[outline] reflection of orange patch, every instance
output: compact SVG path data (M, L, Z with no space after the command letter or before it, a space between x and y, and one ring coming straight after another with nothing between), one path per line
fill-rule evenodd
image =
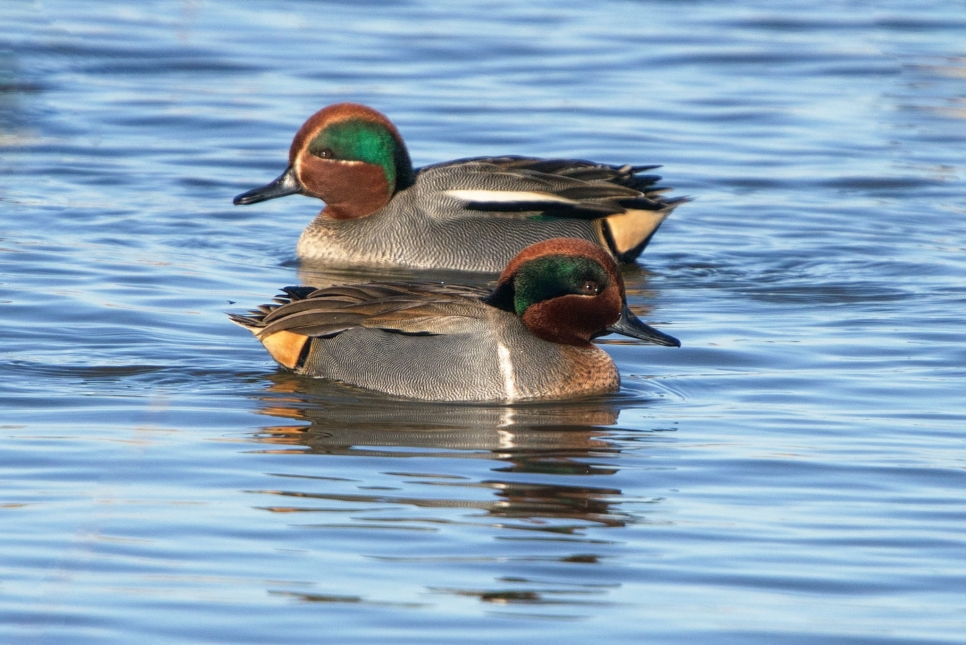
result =
M288 435L278 435L270 434L267 436L260 436L259 441L263 443L288 446L298 446L302 444L300 437ZM266 450L265 452L277 453L284 454L292 451L288 450Z
M297 419L303 418L302 417L301 413L297 410L289 408L270 406L259 412L271 416L286 418Z
M298 393L300 392L298 379L286 378L273 383L267 387L267 391L275 393ZM295 397L278 397L274 400L289 402L298 402L302 399Z
M294 369L298 363L304 345L309 340L308 336L303 335L288 331L281 331L259 339L274 359L280 364L290 369Z
M277 435L297 435L304 434L309 428L309 426L271 426L263 428L263 433ZM297 411L287 411L286 416L292 418L302 418Z

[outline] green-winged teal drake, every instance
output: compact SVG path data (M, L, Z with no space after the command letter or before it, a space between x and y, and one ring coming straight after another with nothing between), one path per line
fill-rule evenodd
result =
M328 378L380 392L417 399L443 401L515 401L541 399L563 399L616 391L620 384L619 372L610 357L590 341L607 333L618 333L659 345L680 346L678 340L644 324L627 308L623 281L613 257L598 245L579 239L553 239L529 246L509 262L492 292L476 287L438 284L372 283L321 288L290 287L270 305L265 305L247 315L229 315L233 321L253 332L279 364L300 374Z
M499 273L511 258L530 244L557 237L584 238L608 250L620 262L634 262L668 214L685 199L666 199L655 175L641 174L658 166L615 166L571 159L545 159L513 156L469 158L413 169L406 146L394 125L383 114L360 104L343 103L326 107L309 118L296 134L289 151L289 167L274 182L235 197L234 204L249 204L296 193L319 198L327 204L299 238L296 252L300 259L339 266L435 268Z

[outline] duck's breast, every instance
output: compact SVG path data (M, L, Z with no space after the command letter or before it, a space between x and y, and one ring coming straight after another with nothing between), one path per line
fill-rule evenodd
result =
M593 345L579 347L548 342L533 334L514 316L513 323L508 323L500 330L498 343L499 351L504 356L501 372L506 384L512 379L512 388L507 385L505 389L512 390L516 400L539 399L563 399L600 394L616 391L620 385L619 373L612 359L601 349Z

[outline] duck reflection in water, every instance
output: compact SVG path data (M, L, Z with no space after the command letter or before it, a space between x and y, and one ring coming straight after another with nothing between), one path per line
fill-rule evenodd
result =
M541 617L572 620L609 601L612 592L624 585L619 566L596 566L620 558L623 541L611 531L662 521L653 519L663 499L630 495L608 481L617 477L626 447L634 448L626 457L631 465L649 442L665 443L667 435L617 427L622 408L648 406L648 401L626 395L549 404L539 403L512 406L444 404L396 400L333 382L278 372L258 398L259 413L273 419L254 436L271 456L272 485L250 492L258 496L257 509L272 513L295 532L291 542L304 549L315 543L326 561L354 560L359 556L381 563L386 579L407 581L391 599L433 605L432 597L472 598L498 612L529 613L538 605ZM321 582L322 593L306 593L305 589L272 590L304 602L368 602L368 595L346 596L348 588Z
M322 380L311 380L279 372L262 399L261 414L286 419L288 423L266 426L256 438L271 452L400 459L400 471L406 470L401 461L414 457L439 463L440 469L452 470L452 459L495 460L501 463L487 472L508 474L474 482L448 472L420 473L424 483L447 488L445 497L422 497L346 492L271 491L283 496L380 504L393 503L416 507L474 508L486 511L488 518L516 518L525 524L505 527L576 534L588 525L623 526L629 517L619 509L620 488L580 485L570 477L613 475L618 467L593 461L613 461L621 451L610 441L624 401L619 397L565 403L506 406L450 405L391 400L353 388ZM481 501L478 494L453 495L453 488L494 490L496 499ZM539 475L538 481L524 481L519 475ZM300 509L287 506L273 509L295 511Z

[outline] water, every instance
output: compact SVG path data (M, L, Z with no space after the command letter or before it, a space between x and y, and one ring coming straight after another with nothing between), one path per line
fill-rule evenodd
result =
M698 2L373 3L173 1L134 4L4 0L0 19L0 643L560 643L956 643L966 630L964 399L966 18L963 2L702 3ZM343 99L372 104L398 123L417 165L482 154L565 155L618 163L662 163L667 184L696 199L673 214L627 279L632 305L685 344L680 350L608 342L625 382L620 395L565 405L502 407L407 404L279 372L254 340L223 315L261 303L286 283L341 278L296 265L295 239L320 206L298 196L246 208L231 207L230 198L279 174L294 130L316 109Z

